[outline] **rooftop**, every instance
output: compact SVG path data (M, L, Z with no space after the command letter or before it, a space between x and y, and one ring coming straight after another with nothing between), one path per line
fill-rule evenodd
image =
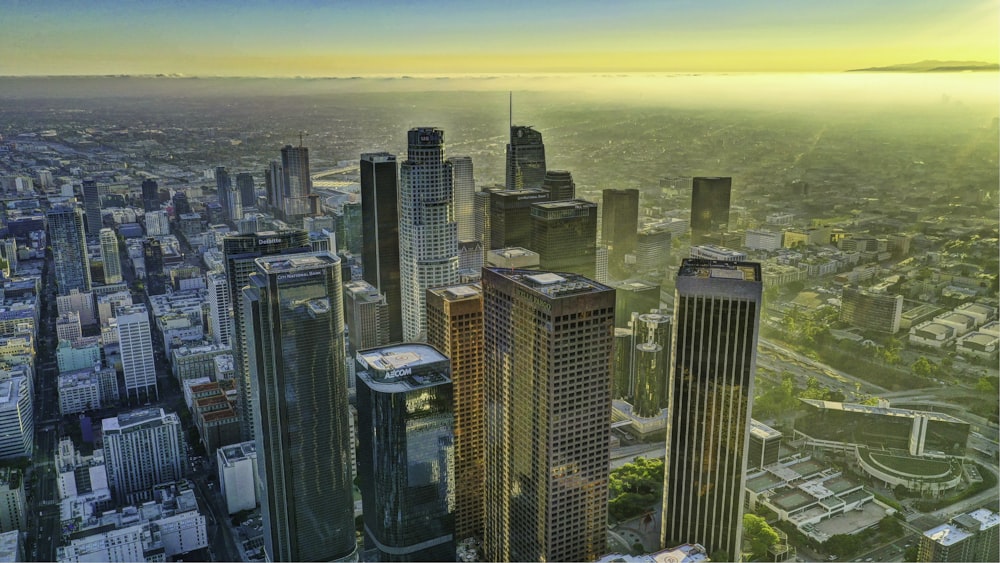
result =
M256 263L264 270L269 273L275 273L290 272L302 269L310 269L322 267L332 264L339 263L339 259L329 252L321 251L322 252L268 256L257 258Z
M252 456L256 457L256 445L254 441L245 442L226 446L218 449L225 463L230 464Z
M481 296L481 287L477 284L463 284L431 289L430 291L448 301L453 301L472 298Z
M409 344L398 344L361 351L357 352L357 358L372 369L379 371L388 371L408 367L413 367L447 361L446 357L433 347L423 344L413 343Z
M967 423L955 417L943 413L908 409L874 406L809 399L799 399L809 405L822 409L869 414L914 418L917 416L925 416L930 420L955 423L967 424Z
M116 417L106 418L102 420L102 428L105 433L109 431L120 430L129 427L140 425L144 423L172 418L176 420L176 415L165 413L163 408L154 408L141 409L121 414Z
M946 523L924 532L924 536L943 546L950 546L968 538L973 535L950 523Z
M693 259L688 258L683 260L677 277L718 278L748 281L759 281L761 277L760 264L753 262L733 262Z
M776 439L782 437L783 434L779 431L772 428L756 420L751 419L750 424L750 435L753 437L764 440L771 439Z

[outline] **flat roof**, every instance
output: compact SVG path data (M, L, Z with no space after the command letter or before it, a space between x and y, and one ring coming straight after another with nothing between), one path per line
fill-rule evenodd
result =
M774 439L782 437L783 434L779 431L772 428L754 419L751 419L750 424L750 435L757 438L766 440L767 439Z
M481 295L481 287L477 284L463 284L431 289L432 292L448 300L457 300L477 297Z
M943 546L950 546L968 538L973 535L950 523L946 523L924 532L924 536Z
M981 508L968 513L968 516L978 521L981 525L980 530L984 530L996 527L1000 524L1000 514L994 513L986 508Z
M106 418L102 420L102 429L106 432L110 430L119 430L123 428L155 420L158 420L169 417L162 408L145 408L120 414L116 417Z
M331 264L338 263L339 259L326 251L284 255L277 255L260 257L255 260L257 264L269 273L275 273L288 272L305 268L313 268L322 267Z
M822 409L871 414L911 418L918 416L925 416L932 420L945 422L969 424L957 418L940 412L922 411L907 409L875 406L800 398L799 400L811 405Z
M415 343L405 343L359 351L356 356L373 369L381 371L393 370L405 367L413 367L447 361L446 357L436 349L430 345Z
M677 277L717 278L732 279L748 281L759 281L761 277L760 264L755 262L734 262L687 258L683 260Z

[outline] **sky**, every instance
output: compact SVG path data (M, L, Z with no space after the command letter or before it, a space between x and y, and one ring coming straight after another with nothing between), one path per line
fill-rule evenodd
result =
M0 75L181 74L195 76L366 76L594 72L825 72L914 62L928 59L997 62L1000 38L1000 3L996 0L547 0L288 0L277 1L233 0L198 1L0 0Z

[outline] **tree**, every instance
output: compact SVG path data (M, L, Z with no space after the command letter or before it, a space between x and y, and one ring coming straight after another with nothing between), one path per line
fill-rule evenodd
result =
M925 356L920 356L911 366L911 370L914 375L927 378L931 377L937 373L937 365L931 362Z
M838 534L830 537L823 545L824 549L832 554L842 557L850 555L856 552L862 545L860 538L853 535L845 534Z
M754 514L744 514L743 519L743 524L744 540L748 543L751 550L753 559L761 559L766 557L768 549L779 541L779 537L772 527L761 517Z
M902 525L896 517L892 516L885 516L879 523L879 529L881 533L887 537L894 537L900 535L903 531Z

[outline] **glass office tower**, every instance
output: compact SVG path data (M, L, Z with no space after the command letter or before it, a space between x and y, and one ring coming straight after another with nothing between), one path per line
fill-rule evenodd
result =
M366 550L374 550L373 559L380 561L455 561L454 529L453 410L452 384L449 360L432 346L421 344L397 344L358 352L356 370L358 425L358 472L361 482Z
M676 280L672 364L668 387L668 414L662 543L669 546L697 541L713 554L724 551L729 562L740 556L743 503L762 288L760 264L755 263L684 259Z
M323 251L257 258L256 269L242 293L247 320L245 333L253 388L256 447L261 488L261 512L263 520L265 550L268 561L328 561L357 559L350 454L351 440L345 358L340 261L334 254Z

